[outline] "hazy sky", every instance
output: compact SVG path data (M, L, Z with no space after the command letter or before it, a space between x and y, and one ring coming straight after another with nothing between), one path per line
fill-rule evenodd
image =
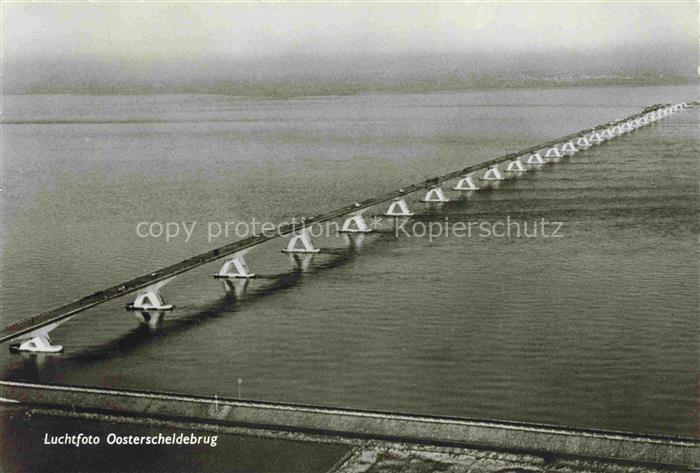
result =
M661 41L696 43L698 39L698 2L686 2L468 3L265 3L64 3L58 4L2 3L3 50L6 60L36 55L105 56L156 58L180 58L209 56L244 57L293 53L440 52L467 52L481 49L513 51L518 50L569 48L595 48L608 45L655 43Z
M643 69L671 74L693 75L698 64L698 6L697 2L417 3L256 3L95 2L32 3L4 1L2 5L3 92L80 90L108 88L170 87L191 86L193 91L217 84L308 83L393 83L450 80L463 77L531 73L544 76L560 74L632 74Z

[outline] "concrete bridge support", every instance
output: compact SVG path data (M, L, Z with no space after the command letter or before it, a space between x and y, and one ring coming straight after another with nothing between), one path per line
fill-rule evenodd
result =
M574 146L573 142L569 141L570 142L567 142L562 146L561 151L564 155L568 156L572 156L579 150Z
M138 294L134 302L125 306L129 310L171 310L175 307L171 304L166 304L163 299L160 293L160 289L174 279L174 277L156 283L147 287L140 292Z
M53 345L48 333L48 331L36 332L33 337L21 343L15 349L21 352L48 353L58 353L64 350L62 345Z
M341 227L340 232L349 233L368 233L372 231L368 226L363 216L364 210L353 214L346 219Z
M415 214L410 211L408 206L405 200L401 198L396 198L390 205L384 215L390 217L405 217L412 216Z
M545 161L539 152L538 152L531 155L527 158L526 163L529 165L538 165L545 164Z
M555 162L562 158L563 156L557 146L553 146L547 150L545 154L545 158L549 158L551 159L547 162Z
M314 247L310 239L309 232L309 228L304 228L297 234L292 237L289 242L286 248L283 252L290 253L317 253L321 251Z
M585 136L581 136L577 139L575 144L578 149L584 150L590 148L592 145L588 138L584 135Z
M213 276L219 278L253 278L257 275L251 272L244 258L244 254L248 253L249 249L234 253L233 258L225 262L220 269L221 270Z
M435 186L428 190L425 196L421 201L428 203L442 203L449 202L449 199L445 196L444 192L441 187Z
M505 180L504 176L500 172L498 166L493 166L487 170L481 178L482 181L500 181Z
M519 159L517 159L508 163L506 167L505 172L516 173L524 172L528 171L528 170Z
M474 191L480 189L473 180L473 174L468 174L463 176L453 188L453 190L462 191Z

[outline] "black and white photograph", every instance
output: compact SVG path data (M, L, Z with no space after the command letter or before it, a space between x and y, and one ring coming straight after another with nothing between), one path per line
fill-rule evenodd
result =
M700 6L698 0L446 1L45 1L5 0L0 3L0 473L688 473L700 470Z

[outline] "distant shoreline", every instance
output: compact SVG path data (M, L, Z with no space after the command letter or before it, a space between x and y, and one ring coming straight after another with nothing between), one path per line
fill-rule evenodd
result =
M167 86L129 86L125 85L113 86L82 85L35 89L13 92L4 91L2 95L101 95L124 96L153 95L223 95L256 98L282 99L308 97L368 95L375 94L398 94L478 91L483 90L496 90L589 88L622 86L633 87L687 85L700 84L700 78L694 77L672 76L668 77L603 77L572 79L546 78L522 78L515 79L494 77L470 80L438 81L418 81L407 83L379 84L367 83L303 83L299 82L285 83L221 83L201 86L191 85Z

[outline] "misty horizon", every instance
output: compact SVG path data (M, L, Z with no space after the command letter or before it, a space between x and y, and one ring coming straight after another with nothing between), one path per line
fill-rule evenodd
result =
M696 51L667 44L639 48L622 47L609 50L516 53L460 54L397 53L373 54L318 55L300 54L252 59L214 58L159 60L148 59L136 60L92 57L32 58L5 62L2 93L11 94L74 91L87 87L92 89L136 92L140 89L176 90L207 91L213 87L236 86L313 84L317 85L396 86L421 83L425 86L480 80L494 77L512 79L525 77L540 78L563 76L593 77L598 76L647 76L662 75L670 78L694 76Z
M510 3L464 4L192 4L35 4L15 3L3 5L3 93L132 93L160 91L255 93L257 85L271 89L278 84L305 94L325 85L350 92L408 85L426 88L468 87L476 81L486 85L489 78L515 79L524 77L595 76L686 77L698 77L697 4L690 2L666 4L514 4Z

